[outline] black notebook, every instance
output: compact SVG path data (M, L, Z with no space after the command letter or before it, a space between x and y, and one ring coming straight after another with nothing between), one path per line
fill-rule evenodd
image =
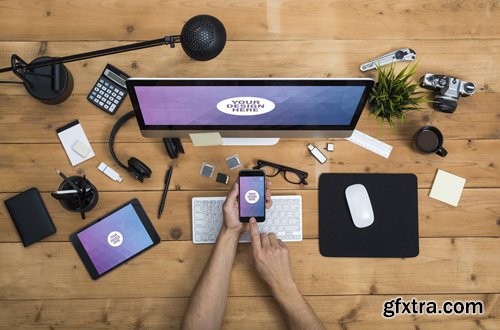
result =
M320 252L323 256L336 257L415 257L419 254L418 227L418 200L417 177L412 174L347 174L322 174L319 181L319 238ZM374 223L364 228L358 228L354 225L347 202L345 194L346 188L353 184L360 184L364 185L368 193L374 214Z
M42 239L55 233L56 229L37 188L31 188L19 194L4 201L8 211L15 225L24 246L28 246Z

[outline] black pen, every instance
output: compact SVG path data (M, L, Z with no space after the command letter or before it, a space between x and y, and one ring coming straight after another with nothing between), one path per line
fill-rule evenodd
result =
M164 181L164 188L161 200L159 207L158 214L158 218L159 220L163 211L169 186L170 181L173 171L172 165L171 167L170 165L166 173L166 175Z

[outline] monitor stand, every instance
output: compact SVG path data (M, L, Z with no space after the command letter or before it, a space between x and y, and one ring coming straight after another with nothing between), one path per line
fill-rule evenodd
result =
M226 146L268 146L277 144L279 140L279 138L223 138L223 145Z

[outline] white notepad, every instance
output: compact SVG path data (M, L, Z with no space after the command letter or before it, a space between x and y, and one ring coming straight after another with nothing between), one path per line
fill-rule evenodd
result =
M456 207L460 199L466 180L463 178L439 169L434 180L429 196L430 197L451 205Z
M81 125L78 120L76 120L56 130L58 136L69 159L72 165L75 166L95 156L94 152L85 134ZM90 152L88 153L86 157L83 157L74 150L73 151L73 146L79 141L90 148Z

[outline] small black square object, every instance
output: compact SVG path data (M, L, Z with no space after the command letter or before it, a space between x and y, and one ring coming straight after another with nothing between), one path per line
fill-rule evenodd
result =
M216 183L217 182L224 184L228 184L229 180L229 176L225 174L221 173L217 173L216 179Z

